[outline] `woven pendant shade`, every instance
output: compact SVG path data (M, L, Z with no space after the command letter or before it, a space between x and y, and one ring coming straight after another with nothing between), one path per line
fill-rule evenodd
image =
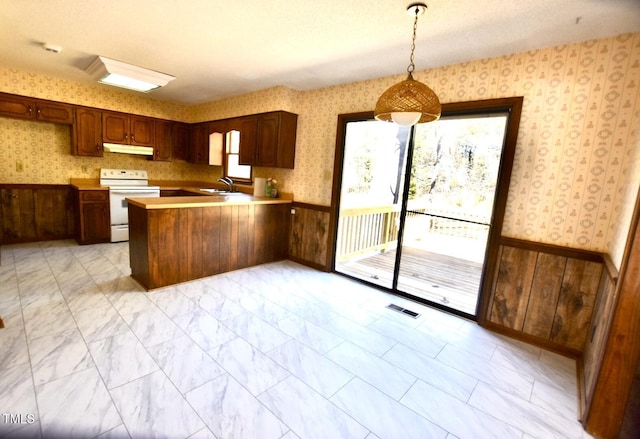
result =
M433 90L426 85L413 79L412 73L415 69L414 60L414 55L418 17L426 11L427 7L425 3L411 3L407 9L407 13L414 16L413 33L409 66L407 67L408 75L407 79L387 89L380 97L377 102L373 116L378 120L395 122L399 125L407 127L419 123L431 122L439 119L441 112L441 105L439 99Z
M401 82L392 86L383 93L378 100L375 108L374 115L376 119L386 121L393 121L392 117L392 113L405 112L416 112L422 114L417 123L424 123L434 121L440 118L441 110L441 105L439 99L432 89L420 82L413 79L410 72L408 78Z

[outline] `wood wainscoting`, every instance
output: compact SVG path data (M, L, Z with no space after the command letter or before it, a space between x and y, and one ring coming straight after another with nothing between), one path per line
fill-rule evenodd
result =
M75 220L71 185L14 184L0 184L0 242L7 244L65 239L74 238Z
M640 363L640 190L639 190L617 282L609 282L609 296L602 299L597 308L592 331L595 335L593 346L585 346L583 361L585 402L580 411L583 424L588 432L597 438L615 438L619 436L625 414ZM628 437L639 437L637 431ZM631 416L637 417L637 412Z
M289 246L289 259L302 264L324 271L330 271L331 267L331 261L329 261L330 237L330 207L294 202L292 205L292 209Z
M498 260L489 299L488 311L483 326L563 354L577 358L581 353L590 328L594 306L602 283L604 261L603 254L507 238L501 238Z
M147 289L153 289L266 263L287 259L288 219L290 204L251 204L159 209L146 209L129 202L129 252L132 277Z
M580 419L586 419L586 409L591 405L598 373L606 346L608 329L610 327L616 303L617 291L618 271L608 257L605 260L605 269L602 277L594 307L591 323L582 351L582 355L578 358L579 406Z

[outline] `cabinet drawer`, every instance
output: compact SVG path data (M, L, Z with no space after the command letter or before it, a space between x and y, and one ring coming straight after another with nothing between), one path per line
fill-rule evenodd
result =
M80 191L80 201L108 201L109 194L108 191L102 190L88 190Z

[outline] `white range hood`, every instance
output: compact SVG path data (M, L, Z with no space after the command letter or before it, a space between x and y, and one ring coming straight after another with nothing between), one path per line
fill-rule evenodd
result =
M153 156L154 152L153 147L148 147L129 145L118 144L108 143L103 143L103 147L105 152L118 153L128 154L141 155Z

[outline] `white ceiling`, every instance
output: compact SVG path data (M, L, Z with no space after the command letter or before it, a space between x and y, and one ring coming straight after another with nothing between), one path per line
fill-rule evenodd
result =
M173 75L177 78L165 87L150 93L149 97L183 103L200 103L280 85L299 90L306 90L403 73L408 65L413 19L406 12L409 0L205 0L0 0L0 66L11 67L79 82L94 82L84 70L96 56L100 55ZM419 19L415 65L418 70L552 46L640 31L640 0L427 0L429 11ZM59 54L44 51L42 42L63 47Z

